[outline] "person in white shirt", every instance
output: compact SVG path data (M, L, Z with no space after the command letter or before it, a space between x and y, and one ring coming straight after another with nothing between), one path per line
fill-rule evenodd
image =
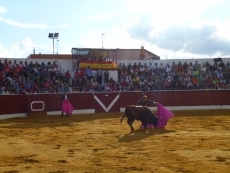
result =
M153 70L153 66L151 62L150 62L148 66L149 69L152 70Z
M2 94L7 95L9 95L10 94L8 90L6 89L4 89L2 93Z
M110 90L111 92L111 89L109 85L107 84L105 84L105 91L109 92Z
M167 63L166 68L165 70L167 75L169 75L171 72L171 68L169 64L168 65Z

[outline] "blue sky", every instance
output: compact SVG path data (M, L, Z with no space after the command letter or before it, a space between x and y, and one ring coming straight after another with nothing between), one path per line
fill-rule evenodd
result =
M48 38L48 34L58 32L59 34L59 41L55 40L54 45L54 52L61 54L71 54L72 47L87 48L102 48L102 39L104 48L114 48L139 49L142 45L148 50L158 55L163 59L167 58L170 59L193 58L230 57L230 0L148 0L49 0L0 0L0 58L25 58L33 53L33 48L35 48L35 53L49 54L53 54L53 40Z

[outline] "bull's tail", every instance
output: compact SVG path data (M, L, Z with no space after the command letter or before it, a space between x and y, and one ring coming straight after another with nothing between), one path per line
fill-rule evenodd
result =
M123 119L126 115L125 113L123 116L119 118L121 126L123 123L122 124L123 120Z

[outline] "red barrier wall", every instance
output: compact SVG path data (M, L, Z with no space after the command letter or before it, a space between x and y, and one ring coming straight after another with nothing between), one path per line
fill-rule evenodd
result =
M149 92L145 93L149 99L160 102L163 106L201 106L224 105L230 105L230 90L185 90L183 91L161 91ZM75 110L80 110L95 109L95 113L110 112L120 112L120 108L123 108L130 104L136 105L139 99L142 97L143 93L141 92L104 92L102 93L69 93L71 102ZM40 101L44 102L44 112L61 111L61 98L62 94L36 94L30 95L0 95L0 115L23 113L27 113L29 114L32 112L31 107L31 103L35 101ZM40 109L42 108L41 104L33 104L33 109ZM153 106L152 104L147 106Z

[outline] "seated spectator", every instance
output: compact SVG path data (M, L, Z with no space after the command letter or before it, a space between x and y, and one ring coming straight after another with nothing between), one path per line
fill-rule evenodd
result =
M161 74L164 75L165 71L165 68L163 64L164 63L160 63L159 69Z
M6 88L4 90L3 88L2 94L7 95L11 94L10 93Z
M10 59L8 62L8 65L11 70L13 67L13 65Z
M139 75L139 68L137 67L134 69L134 73L135 75Z
M146 63L144 63L143 67L144 69L148 69L148 67Z
M80 77L80 70L76 70L74 73L74 79L79 79Z
M219 78L223 77L223 75L220 69L216 69L214 72L215 76L216 74L217 79L221 79Z
M122 71L126 71L126 66L124 62L122 65Z
M223 61L221 60L219 64L219 69L221 70L225 70L225 65Z
M104 83L108 83L109 81L109 73L107 69L104 73Z
M12 68L16 68L16 67L18 64L16 60L14 60L12 64Z
M189 66L186 61L185 63L184 61L183 65L184 71L188 70L188 66Z
M171 78L167 77L164 82L164 86L166 90L169 90L170 88L170 79Z
M148 69L153 70L154 68L151 62L150 62L148 66Z
M102 84L102 80L103 72L101 69L102 68L99 68L96 73L96 78L99 83Z
M144 72L145 70L145 68L141 65L139 69L140 72Z
M171 74L171 68L169 64L167 63L165 70L166 74L167 75Z
M86 74L85 74L84 70L80 70L79 77L81 79L85 79Z
M97 86L98 84L97 79L96 81L96 77L94 77L90 82L90 86Z
M116 85L116 83L111 76L109 80L109 85L112 86Z
M200 72L200 71L197 67L195 71L194 69L194 75L192 76L198 76Z
M39 65L37 64L35 65L34 66L31 72L32 72L37 76L41 75L40 74L39 70L41 69L37 66Z
M128 69L129 71L133 68L130 62L127 67L127 71Z
M88 66L85 71L86 76L89 81L93 78L93 74L91 69L90 66Z
M50 67L49 72L51 76L51 78L57 75L57 71L52 65L51 68Z
M4 66L2 62L1 61L0 59L0 70L1 72L4 68Z
M89 89L89 92L95 92L95 90L93 86L92 85Z
M198 67L199 65L197 60L193 66L193 68L195 71Z
M186 84L187 88L188 89L193 89L193 85L191 81L192 80L187 80L187 86Z
M177 66L178 68L177 72L178 71L180 71L180 72L184 71L184 69L181 62L179 62Z
M46 69L50 69L51 67L51 62L48 62L46 66Z
M143 79L142 78L139 82L140 87L141 89L144 85L145 87L145 83Z
M226 69L230 69L230 62L228 61L226 65Z
M123 70L120 75L120 81L123 82L126 78L125 72Z
M59 69L59 66L57 60L53 61L53 62L52 66L55 68Z
M227 89L227 87L225 83L226 82L220 82L220 89Z
M136 63L135 64L134 62L133 69L139 68L138 67Z
M92 74L94 79L96 77L97 71L96 69L92 69ZM92 79L91 78L91 80L92 80Z
M8 62L7 61L6 59L3 65L4 66L4 70L7 74L11 69L11 68Z
M198 89L198 80L196 76L193 76L191 79L191 81L193 85L194 88L197 89Z
M214 62L213 67L216 69L214 70L219 69L219 64L216 62Z
M139 85L139 80L140 80L138 75L134 75L136 76L132 79L133 81L134 86L135 85Z
M158 68L159 70L158 63L155 63L154 67L153 68L154 72L157 73Z
M47 67L46 66L43 61L40 66L41 70L43 70Z
M138 69L142 66L141 62L139 62L138 66L137 64Z
M105 85L104 90L107 92L111 91L111 89L108 83L106 84Z

